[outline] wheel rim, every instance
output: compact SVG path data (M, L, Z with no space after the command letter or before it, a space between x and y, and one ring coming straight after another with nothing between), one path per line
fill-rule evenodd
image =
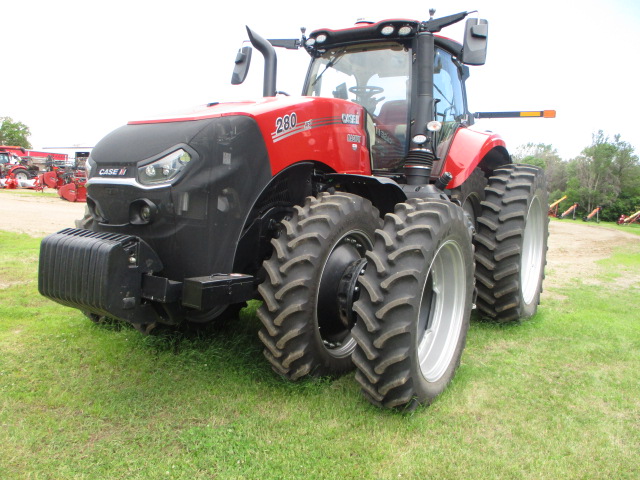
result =
M15 172L14 177L18 180L26 180L28 179L28 175L24 172L21 171L16 173Z
M430 266L423 292L418 318L417 352L421 373L428 382L435 382L443 376L448 368L455 353L464 317L464 310L467 300L465 287L466 283L463 253L459 245L453 241L448 241L439 248Z
M537 291L543 264L543 246L544 240L543 236L544 224L543 226L544 217L542 207L538 197L534 197L528 211L525 225L521 261L520 277L523 299L525 304L529 304L533 301Z
M338 298L341 280L354 262L364 257L366 251L372 249L372 241L363 231L353 230L341 236L331 250L322 268L320 284L316 301L316 322L319 334L326 350L332 357L343 358L350 355L355 345L355 341L351 335L351 329L345 326L340 317L340 303Z

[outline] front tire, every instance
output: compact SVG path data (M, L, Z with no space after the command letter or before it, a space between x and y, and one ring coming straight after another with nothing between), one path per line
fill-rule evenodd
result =
M495 170L485 191L482 214L478 219L478 233L475 237L476 247L476 274L478 294L477 306L484 314L498 322L507 322L535 315L539 303L546 261L548 230L548 198L544 173L541 169L527 165L510 164Z
M311 375L319 376L340 374L352 369L351 356L356 344L350 333L355 317L351 309L352 297L357 294L356 279L364 262L365 252L373 247L374 232L381 222L378 212L367 199L338 191L334 194L322 193L317 197L307 197L303 206L296 206L292 217L281 222L283 227L280 236L272 240L274 251L272 257L263 264L268 277L258 288L264 302L257 312L263 326L258 335L265 346L264 354L276 372L292 380Z
M470 223L461 207L445 201L411 199L406 203L398 204L394 213L386 215L383 229L376 231L376 241L373 251L367 253L368 262L365 274L360 279L362 290L360 298L353 307L359 317L352 331L358 345L352 357L357 369L356 377L366 398L375 405L412 411L418 405L431 403L449 384L459 364L466 340L473 299L473 252Z

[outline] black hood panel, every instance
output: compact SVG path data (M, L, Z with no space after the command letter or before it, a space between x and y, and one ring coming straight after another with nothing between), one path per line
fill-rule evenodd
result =
M165 267L163 275L180 282L183 278L231 272L238 243L244 225L259 195L271 179L271 168L265 144L256 122L248 116L227 116L196 121L129 125L119 128L100 141L91 154L97 168L127 166L127 177L105 179L93 176L87 189L90 203L94 203L106 220L93 228L97 230L136 235L148 243L160 257ZM152 188L145 187L134 181L138 166L178 145L194 151L193 159L172 183ZM158 208L152 222L144 226L130 223L131 210L141 205L140 200L151 202Z

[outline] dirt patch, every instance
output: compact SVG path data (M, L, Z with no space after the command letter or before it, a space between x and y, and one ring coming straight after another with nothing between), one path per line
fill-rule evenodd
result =
M13 232L24 233L37 237L56 232L67 227L75 227L74 221L83 216L86 203L69 202L63 199L37 194L0 192L0 209L2 217L0 229Z
M550 234L548 244L547 263L544 295L553 295L558 288L565 287L577 282L596 285L603 283L598 278L603 269L596 261L610 257L615 250L620 249L631 252L640 252L640 237L630 233L595 225L586 224L582 225L569 222L551 221L549 228ZM640 272L625 272L618 282L622 288L640 282Z
M633 234L589 224L578 224L570 222L552 221L550 225L549 248L547 256L547 277L545 281L545 295L552 295L558 289L579 281L590 284L597 284L601 267L595 262L608 257L617 249L625 249L629 251L640 251L640 237ZM34 236L43 236L67 227L73 227L75 220L83 216L85 204L68 202L59 198L47 197L35 193L31 195L8 192L1 192L0 197L0 206L2 213L2 222L0 229L28 234ZM626 286L640 282L640 272L625 272L620 281Z

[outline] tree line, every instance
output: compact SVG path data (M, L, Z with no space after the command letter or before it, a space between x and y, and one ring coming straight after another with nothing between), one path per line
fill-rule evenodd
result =
M616 221L622 214L629 215L640 210L640 162L633 146L621 139L620 135L614 135L612 139L601 130L592 135L592 143L577 157L567 161L561 159L553 146L544 144L529 144L519 147L513 157L514 162L536 165L545 170L550 204L566 195L568 197L560 205L558 212L563 212L575 203L579 204L577 211L580 217L586 216L599 206L603 208L599 217L606 221Z
M0 117L0 145L5 145L20 146L29 149L32 147L28 139L30 132L29 128L23 123L19 121L15 121L10 117Z

